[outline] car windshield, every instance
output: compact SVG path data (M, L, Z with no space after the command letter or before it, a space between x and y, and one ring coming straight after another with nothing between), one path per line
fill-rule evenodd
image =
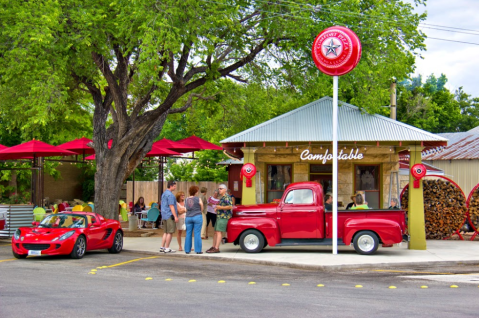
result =
M68 214L55 214L47 217L40 223L39 227L54 228L85 228L88 223L87 222L86 216L82 215Z

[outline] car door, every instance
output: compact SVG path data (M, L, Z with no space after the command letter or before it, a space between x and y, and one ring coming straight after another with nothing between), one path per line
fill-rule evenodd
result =
M88 222L89 226L87 230L88 231L87 236L87 249L90 250L101 248L104 244L103 240L102 240L106 233L104 226L102 226L100 222L95 216L90 216L89 214L88 218Z
M312 189L306 188L301 189L292 189L286 194L284 202L281 202L278 208L278 215L280 223L282 238L296 238L298 239L319 238L319 219L318 206Z

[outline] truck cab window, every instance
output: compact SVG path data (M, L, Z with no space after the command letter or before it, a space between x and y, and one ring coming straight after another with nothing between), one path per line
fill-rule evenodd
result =
M285 204L312 204L313 202L313 193L311 189L299 189L297 190L293 190L288 193L285 200Z

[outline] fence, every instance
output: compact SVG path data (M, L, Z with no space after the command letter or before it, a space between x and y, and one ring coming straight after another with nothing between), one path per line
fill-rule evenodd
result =
M144 197L146 203L148 206L150 202L158 202L158 182L154 181L135 181L135 196L134 200L132 199L133 185L133 181L127 181L127 202L136 202L140 196ZM201 190L201 187L206 187L208 196L213 194L214 190L217 189L220 184L227 184L227 181L223 182L206 181L198 182L178 181L176 191L174 191L175 194L180 191L183 191L188 197L188 190L190 186L197 185ZM167 181L165 181L163 185L163 189L166 190Z
M11 237L19 227L31 227L33 219L33 205L0 205L0 213L6 214L6 220L5 229L0 231L0 237Z

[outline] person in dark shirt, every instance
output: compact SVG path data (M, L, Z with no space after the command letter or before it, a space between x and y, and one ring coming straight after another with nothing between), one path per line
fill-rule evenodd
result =
M325 198L325 207L326 211L332 211L332 196L330 195L326 195Z
M350 199L354 201L350 203L346 206L346 210L352 209L351 208L356 206L356 199L355 195L353 195L349 198L352 198Z

